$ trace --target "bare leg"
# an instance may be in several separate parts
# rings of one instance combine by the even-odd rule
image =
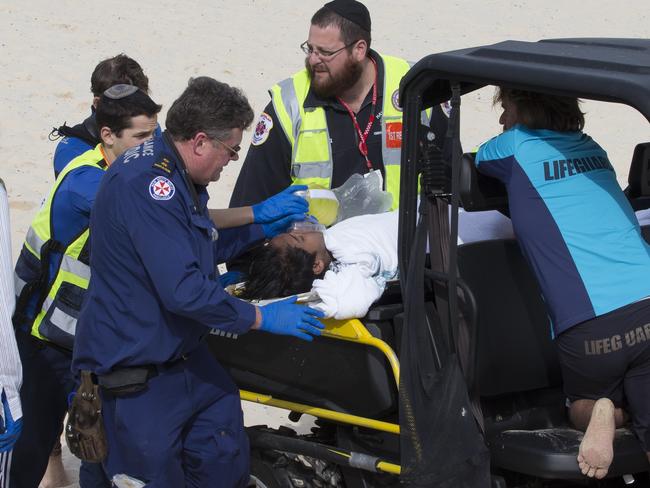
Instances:
[[[586,413],[589,409],[589,404],[584,402],[593,402],[591,413],[585,433],[579,449],[578,463],[582,473],[591,478],[601,479],[605,477],[613,459],[613,441],[618,420],[623,424],[623,417],[622,412],[617,420],[616,410],[612,402],[606,398],[602,398],[594,402],[589,400],[579,400],[571,405],[570,416],[577,428],[581,428],[584,424]]]
[[[597,400],[581,399],[571,403],[569,414],[571,424],[577,429],[582,431],[586,431],[590,421],[594,405]],[[627,413],[620,408],[615,408],[615,414],[616,428],[621,428],[629,421],[629,417]]]
[[[68,479],[63,465],[62,458],[61,445],[59,441],[54,448],[49,458],[47,469],[41,482],[38,488],[56,488],[66,486],[71,483]]]

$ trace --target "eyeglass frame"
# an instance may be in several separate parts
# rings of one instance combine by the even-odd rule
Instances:
[[[300,46],[300,48],[306,56],[310,56],[313,54],[323,61],[328,61],[332,59],[335,55],[344,50],[352,46],[362,39],[358,39],[334,51],[325,53],[319,50],[316,50],[308,44],[308,41],[304,41]]]
[[[235,160],[239,159],[239,152],[241,148],[238,144],[235,149],[221,140],[215,137],[214,137],[210,139],[219,143],[223,146],[229,151],[231,159]]]

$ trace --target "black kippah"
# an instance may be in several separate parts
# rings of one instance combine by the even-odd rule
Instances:
[[[324,7],[333,11],[342,17],[356,24],[366,31],[371,32],[371,21],[368,9],[361,3],[355,0],[334,0],[325,4]]]

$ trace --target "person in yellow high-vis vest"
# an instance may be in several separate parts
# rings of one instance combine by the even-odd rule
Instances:
[[[104,171],[118,156],[153,136],[157,126],[157,115],[161,108],[145,92],[133,85],[117,85],[105,91],[97,106],[96,117],[101,143],[74,159],[62,170],[28,230],[15,270],[16,308],[13,319],[24,372],[24,380],[21,394],[24,416],[24,430],[14,450],[11,472],[11,487],[36,487],[43,477],[51,451],[57,440],[67,408],[67,398],[75,385],[71,371],[72,351],[76,322],[89,279],[89,216]],[[83,488],[110,486],[99,464],[83,463],[79,481]]]
[[[254,132],[251,145],[237,181],[230,203],[231,208],[257,203],[293,183],[328,188],[338,187],[354,173],[364,174],[373,169],[382,171],[385,189],[393,195],[393,209],[399,204],[399,169],[402,134],[402,109],[399,103],[398,93],[400,80],[409,69],[409,63],[399,58],[379,54],[371,49],[371,21],[367,7],[355,0],[334,0],[325,5],[312,16],[308,39],[300,46],[306,55],[305,69],[272,87],[270,91],[271,100],[260,117]],[[423,122],[430,127],[429,138],[443,142],[447,127],[447,117],[444,107],[438,106],[427,114],[423,114]]]

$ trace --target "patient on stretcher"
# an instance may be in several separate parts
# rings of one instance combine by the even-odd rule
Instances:
[[[294,230],[277,236],[256,252],[249,269],[249,280],[241,297],[247,299],[264,299],[288,296],[311,291],[318,295],[319,301],[311,305],[321,310],[329,317],[343,319],[364,316],[372,304],[380,298],[388,281],[397,278],[398,270],[397,242],[398,234],[398,211],[352,217],[322,231],[306,230]]]

